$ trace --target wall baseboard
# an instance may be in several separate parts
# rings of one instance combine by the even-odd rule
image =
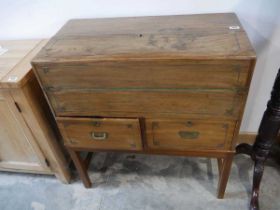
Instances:
[[[252,144],[254,143],[257,135],[257,133],[251,132],[240,132],[237,138],[237,145],[241,143],[245,143]],[[280,145],[280,132],[277,138],[277,139],[276,143],[277,141]]]
[[[241,143],[245,143],[252,144],[254,143],[257,135],[257,133],[249,132],[242,132],[240,133],[239,133],[237,141],[237,145]]]

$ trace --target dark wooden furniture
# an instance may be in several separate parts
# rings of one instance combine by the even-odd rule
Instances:
[[[241,119],[255,62],[255,54],[240,23],[234,14],[208,14],[200,15],[124,18],[106,19],[71,20],[54,36],[32,62],[34,69],[52,109],[70,154],[86,187],[90,187],[91,183],[86,171],[91,154],[83,161],[79,151],[119,151],[154,154],[178,155],[212,157],[218,159],[220,174],[218,197],[223,197],[229,175]]]
[[[252,146],[248,144],[241,144],[236,147],[236,153],[238,154],[242,153],[245,154],[250,155],[252,159],[255,163],[254,168],[253,180],[252,195],[250,205],[250,210],[259,210],[259,205],[258,201],[260,184],[263,174],[264,168],[264,164],[270,152],[271,147],[276,140],[277,139],[280,127],[280,68],[276,77],[272,92],[271,93],[271,97],[267,105],[267,109],[264,113],[255,142]]]

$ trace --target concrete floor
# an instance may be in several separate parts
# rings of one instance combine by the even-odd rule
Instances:
[[[93,188],[89,189],[85,189],[75,173],[75,178],[70,185],[63,185],[58,180],[53,177],[49,176],[9,173],[0,172],[0,210],[7,210],[125,210],[203,210],[207,209],[224,210],[237,210],[248,209],[249,198],[251,189],[252,175],[252,162],[248,157],[241,155],[235,157],[230,178],[227,189],[225,198],[221,200],[216,198],[216,190],[218,178],[217,173],[217,164],[215,159],[139,155],[108,153],[98,153],[93,159],[91,166],[91,171],[90,176],[94,183]],[[276,167],[268,166],[266,167],[261,189],[260,206],[262,210],[275,210],[280,209],[280,167],[275,165]]]

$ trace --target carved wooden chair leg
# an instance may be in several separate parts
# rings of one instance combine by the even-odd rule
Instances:
[[[258,210],[259,208],[258,200],[259,194],[259,189],[264,169],[264,164],[269,154],[271,147],[273,143],[277,138],[278,133],[280,128],[280,68],[276,77],[272,92],[271,93],[271,98],[268,103],[266,111],[265,111],[261,122],[256,140],[253,146],[246,144],[241,144],[236,147],[236,153],[239,154],[243,153],[251,156],[252,160],[255,161],[254,170],[253,180],[252,195],[250,205],[250,210]]]
[[[82,160],[82,158],[79,153],[78,151],[75,151],[69,148],[67,148],[70,155],[72,159],[80,177],[81,178],[83,183],[86,188],[90,188],[92,184],[88,175],[87,168],[88,167],[86,163]],[[87,161],[87,158],[86,159]]]
[[[250,210],[257,210],[259,209],[259,205],[258,201],[259,191],[261,180],[263,175],[264,167],[264,160],[255,160],[254,171],[253,181],[252,194],[250,205]]]
[[[227,184],[230,173],[232,162],[234,154],[229,154],[224,158],[223,159],[221,163],[220,175],[218,187],[217,197],[220,199],[222,199],[224,197],[225,191]]]

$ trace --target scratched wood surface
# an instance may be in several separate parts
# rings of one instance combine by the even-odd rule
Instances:
[[[183,90],[179,91],[161,90],[124,90],[82,90],[78,91],[47,92],[51,103],[57,116],[83,116],[132,117],[154,117],[167,116],[172,117],[176,116],[187,117],[206,117],[238,119],[241,107],[240,103],[243,99],[244,95],[237,94],[231,91],[209,91]]]
[[[147,129],[147,133],[148,147],[152,149],[157,149],[168,150],[172,149],[179,150],[185,150],[189,148],[196,150],[201,150],[205,149],[212,150],[221,150],[230,148],[231,144],[232,136],[233,130],[234,132],[235,124],[231,121],[221,121],[189,119],[190,120],[173,120],[161,119],[155,120],[151,119],[146,121]]]
[[[117,150],[125,150],[125,149],[133,151],[142,150],[142,144],[140,130],[139,119],[117,119],[107,118],[103,119],[93,118],[89,119],[79,118],[65,118],[61,120],[59,118],[57,121],[61,131],[64,138],[65,145],[90,148],[95,149],[109,149],[113,148]]]
[[[107,88],[129,88],[133,89],[146,88],[168,88],[172,89],[181,88],[220,88],[235,89],[247,87],[247,79],[249,72],[250,61],[246,60],[226,60],[202,60],[198,61],[190,60],[162,60],[157,62],[153,61],[141,61],[107,62],[109,61],[97,62],[71,63],[55,63],[42,66],[43,70],[38,71],[42,82],[49,90],[53,91],[67,89]],[[82,83],[75,81],[83,81]]]
[[[166,58],[170,59],[203,57],[208,58],[218,57],[227,58],[243,58],[254,57],[255,55],[244,30],[235,14],[229,13],[225,14],[185,15],[171,16],[119,18],[72,20],[68,21],[64,27],[55,35],[33,61],[40,61],[44,62],[59,61],[99,60],[132,59],[145,59]],[[239,29],[230,29],[230,27],[239,27]]]

